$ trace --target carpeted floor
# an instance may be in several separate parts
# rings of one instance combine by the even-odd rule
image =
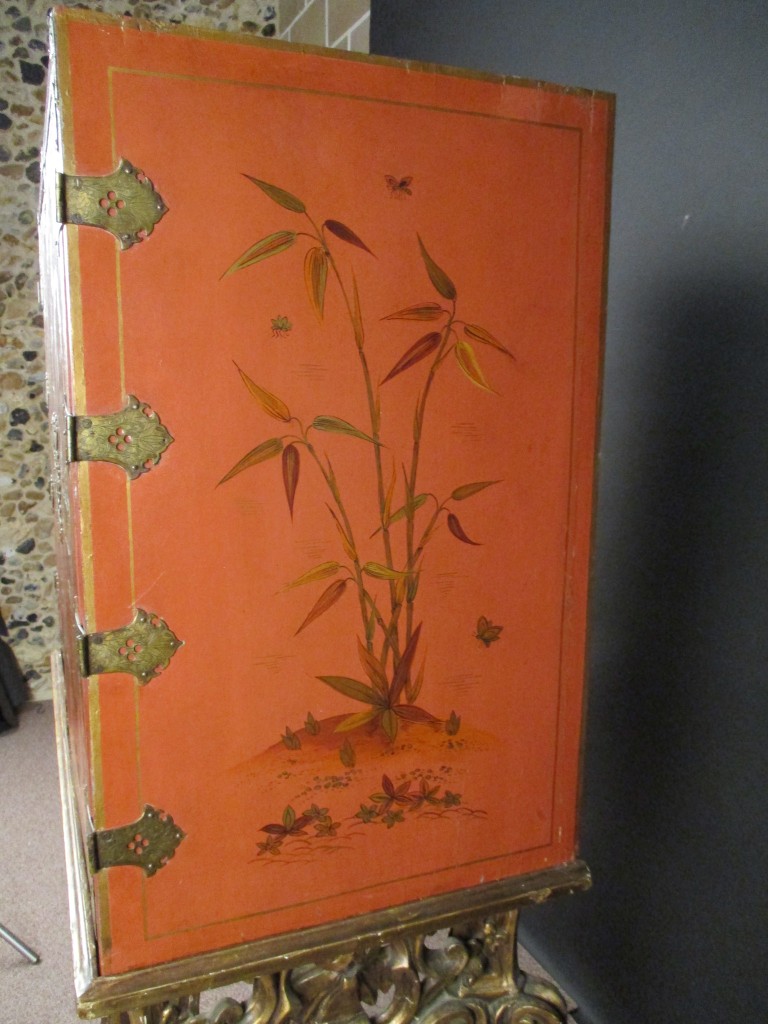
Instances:
[[[78,1020],[75,1005],[62,830],[52,704],[46,702],[24,706],[17,730],[0,735],[0,872],[0,923],[40,954],[40,963],[31,964],[0,939],[0,1024],[75,1024]],[[248,990],[242,986],[204,997],[201,1008],[207,1012],[223,993],[244,1000]],[[544,975],[542,969],[521,950],[521,964],[526,971]]]
[[[24,706],[17,730],[0,735],[0,767],[3,776],[0,791],[0,922],[40,954],[41,962],[33,966],[6,943],[0,940],[0,1024],[74,1024],[78,1019],[75,1008],[64,855],[55,748],[52,704],[42,703]]]

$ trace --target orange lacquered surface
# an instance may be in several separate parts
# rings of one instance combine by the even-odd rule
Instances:
[[[71,233],[79,252],[83,336],[74,340],[83,414],[115,411],[130,392],[151,404],[176,439],[157,467],[132,484],[113,465],[91,465],[83,528],[92,539],[93,560],[82,568],[95,597],[91,632],[124,625],[137,605],[161,615],[185,643],[162,675],[140,688],[128,674],[100,678],[93,804],[102,828],[133,821],[147,802],[170,812],[187,836],[170,862],[151,879],[130,868],[109,869],[101,912],[101,971],[116,973],[563,863],[574,857],[603,283],[606,173],[612,107],[602,98],[248,45],[67,19],[58,23],[66,129],[78,174],[104,174],[123,156],[150,175],[170,209],[148,240],[121,254],[110,236],[88,228]],[[243,385],[233,362],[306,425],[317,415],[336,416],[370,434],[370,415],[349,315],[337,282],[329,272],[322,324],[307,299],[302,258],[310,240],[225,278],[222,273],[254,242],[279,230],[312,232],[307,217],[283,208],[244,177],[246,173],[300,196],[317,225],[329,218],[347,225],[371,250],[328,236],[345,287],[357,280],[372,381],[378,385],[408,348],[434,325],[382,317],[411,305],[446,301],[429,280],[416,235],[456,286],[458,319],[484,327],[515,356],[472,342],[491,391],[476,386],[451,356],[436,374],[422,433],[418,491],[445,499],[459,485],[499,481],[451,507],[471,545],[443,526],[430,541],[420,575],[416,620],[423,623],[416,667],[427,656],[418,704],[442,722],[461,716],[459,732],[422,724],[404,726],[394,745],[358,730],[317,740],[301,730],[309,711],[320,724],[366,708],[317,680],[322,674],[366,680],[355,649],[363,628],[353,589],[296,636],[296,631],[328,582],[284,589],[314,565],[346,557],[327,509],[328,487],[305,453],[291,519],[278,457],[215,486],[243,455],[264,440],[297,431],[269,416]],[[314,431],[313,444],[331,459],[363,561],[383,561],[372,444],[358,438]],[[414,406],[430,368],[427,359],[381,385],[381,432],[387,484],[393,464],[398,476],[392,510],[404,504],[401,464],[410,465]],[[391,824],[355,818],[391,770],[393,783],[433,778],[438,804],[393,803]],[[290,806],[298,817],[311,805],[329,810],[332,834],[258,852]],[[504,628],[487,646],[476,635],[480,615]],[[347,735],[358,754],[356,766],[343,765],[334,751]],[[385,176],[411,177],[411,195],[394,196]],[[300,751],[280,743],[287,725],[303,737]],[[389,603],[387,583],[369,581],[383,607]],[[435,506],[431,498],[419,512],[422,529]],[[402,521],[394,563],[404,564]],[[285,316],[291,328],[273,332],[272,319]]]

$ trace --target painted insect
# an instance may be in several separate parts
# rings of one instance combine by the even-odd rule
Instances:
[[[484,616],[480,616],[477,623],[477,630],[474,636],[483,643],[486,648],[496,641],[500,639],[500,634],[504,627],[499,625],[495,625],[488,619]]]
[[[275,337],[284,337],[292,328],[292,324],[286,316],[281,315],[271,320],[272,336]]]
[[[399,179],[391,175],[385,175],[385,179],[387,186],[390,191],[391,196],[398,198],[403,198],[407,195],[409,196],[413,194],[410,185],[413,179],[412,176],[409,176]]]

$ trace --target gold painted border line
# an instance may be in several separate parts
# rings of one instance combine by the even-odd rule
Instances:
[[[573,333],[571,343],[572,371],[570,406],[570,446],[569,454],[566,523],[566,534],[563,554],[561,615],[560,615],[558,700],[555,716],[555,761],[552,780],[550,845],[556,845],[562,841],[562,817],[559,837],[554,835],[559,784],[558,769],[560,758],[560,739],[565,691],[564,678],[568,645],[566,635],[566,625],[572,589],[572,569],[577,557],[571,554],[573,534],[578,525],[576,476],[578,465],[578,456],[584,446],[576,429],[579,412],[577,391],[581,382],[579,371],[580,309],[582,281],[581,270],[581,256],[584,229],[582,212],[584,147],[583,133],[580,128],[578,135],[578,151],[576,165],[577,205],[576,209],[573,310],[572,315]]]
[[[145,77],[213,84],[241,88],[250,88],[306,95],[336,98],[344,100],[414,109],[424,110],[434,113],[473,117],[510,123],[567,131],[581,131],[581,125],[566,124],[555,122],[537,121],[533,118],[515,117],[489,112],[462,109],[424,103],[329,90],[313,89],[302,86],[289,86],[276,82],[256,82],[202,75],[198,75],[115,66],[109,66],[109,73],[117,72],[138,77]]]
[[[468,867],[490,864],[509,857],[521,857],[547,848],[552,844],[548,842],[511,853],[503,853],[475,859],[426,872],[422,871],[410,875],[382,881],[319,897],[305,900],[279,907],[268,908],[233,917],[190,926],[170,931],[145,935],[146,940],[151,941],[199,931],[210,928],[252,920],[272,914],[314,906],[336,899],[368,893],[390,886],[443,874]],[[474,888],[473,884],[465,887],[445,891],[421,899],[436,899]],[[333,919],[326,923],[331,924],[349,920],[355,914],[347,914],[342,917]],[[507,878],[517,877],[512,875],[488,884],[500,884]],[[395,903],[395,909],[403,905]],[[286,933],[279,931],[277,935]]]

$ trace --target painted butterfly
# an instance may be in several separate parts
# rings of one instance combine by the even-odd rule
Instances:
[[[480,616],[477,623],[477,630],[474,636],[483,643],[487,649],[492,643],[500,639],[499,635],[504,627],[497,625],[493,625],[491,621],[484,616]]]
[[[407,195],[409,196],[413,194],[410,185],[413,179],[412,176],[409,176],[399,179],[391,175],[385,175],[385,180],[388,188],[392,196],[399,198],[403,198]]]

